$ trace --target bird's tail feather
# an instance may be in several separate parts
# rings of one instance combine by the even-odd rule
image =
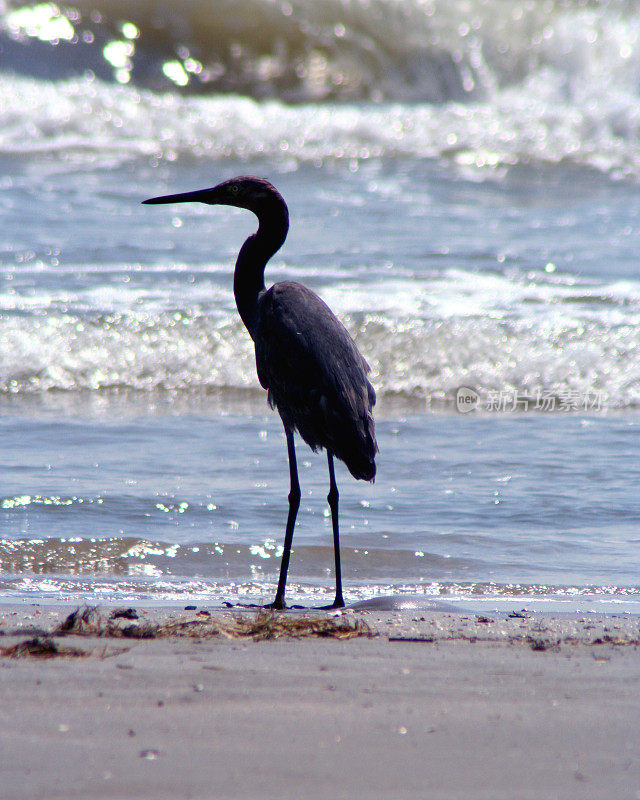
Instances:
[[[355,425],[351,419],[348,425],[340,414],[332,414],[330,410],[327,428],[331,433],[331,444],[330,449],[337,458],[343,461],[355,479],[374,481],[376,473],[375,457],[378,450],[375,434],[374,420],[370,411],[364,412]]]

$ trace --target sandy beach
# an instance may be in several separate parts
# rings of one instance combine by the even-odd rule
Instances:
[[[0,615],[2,797],[6,800],[50,798],[492,798],[640,798],[640,650],[640,623],[637,617],[587,614],[505,616],[425,611],[347,611],[339,615],[288,612],[284,618],[345,627],[338,635],[281,636],[258,640],[237,628],[256,620],[254,611],[148,609],[114,615],[114,608],[102,608],[65,636],[59,630],[73,608],[4,607]]]

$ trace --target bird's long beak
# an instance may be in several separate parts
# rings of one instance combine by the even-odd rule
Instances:
[[[203,190],[197,190],[188,192],[150,198],[141,202],[144,204],[164,204],[186,202],[196,202],[211,203],[216,202],[213,193],[213,189],[205,189]]]

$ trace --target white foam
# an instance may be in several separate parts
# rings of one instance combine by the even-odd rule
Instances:
[[[394,280],[366,284],[333,283],[319,290],[353,334],[371,366],[373,382],[380,392],[449,400],[460,384],[494,391],[599,391],[609,408],[640,405],[640,281],[590,282],[555,273],[501,274],[449,270],[426,279]],[[132,280],[123,287],[97,286],[55,301],[48,291],[28,295],[23,302],[15,292],[4,298],[0,347],[0,391],[17,393],[52,390],[78,391],[123,388],[150,391],[169,389],[203,391],[231,388],[258,390],[252,342],[238,318],[230,291],[176,286],[165,292],[162,286],[149,289]]]
[[[0,85],[0,154],[30,156],[46,154],[61,157],[71,165],[76,162],[106,166],[139,157],[173,160],[182,157],[225,159],[266,158],[279,161],[316,162],[328,159],[363,159],[386,157],[446,158],[465,170],[493,170],[521,163],[574,163],[619,177],[640,175],[640,160],[637,143],[640,132],[640,100],[633,95],[611,97],[607,90],[567,102],[561,80],[554,96],[540,101],[538,87],[554,80],[542,75],[521,88],[501,91],[489,102],[419,106],[398,104],[288,106],[278,101],[261,102],[239,97],[182,97],[76,79],[53,84],[5,75]]]

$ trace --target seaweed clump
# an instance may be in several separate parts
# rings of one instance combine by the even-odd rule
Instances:
[[[362,636],[373,637],[375,633],[366,622],[358,618],[297,614],[284,614],[262,609],[250,614],[244,613],[217,619],[208,614],[198,614],[191,618],[156,623],[134,618],[132,614],[123,615],[118,609],[105,618],[96,607],[85,607],[70,614],[54,631],[54,635],[71,635],[118,638],[150,639],[180,637],[209,638],[221,635],[230,638],[250,638],[256,640],[267,640],[285,637],[294,638],[314,637],[348,639]]]
[[[0,648],[0,655],[5,657],[16,658],[29,657],[45,659],[59,657],[84,657],[89,655],[89,652],[77,648],[71,647],[61,646],[49,636],[38,636],[30,639],[26,639],[11,646]]]

